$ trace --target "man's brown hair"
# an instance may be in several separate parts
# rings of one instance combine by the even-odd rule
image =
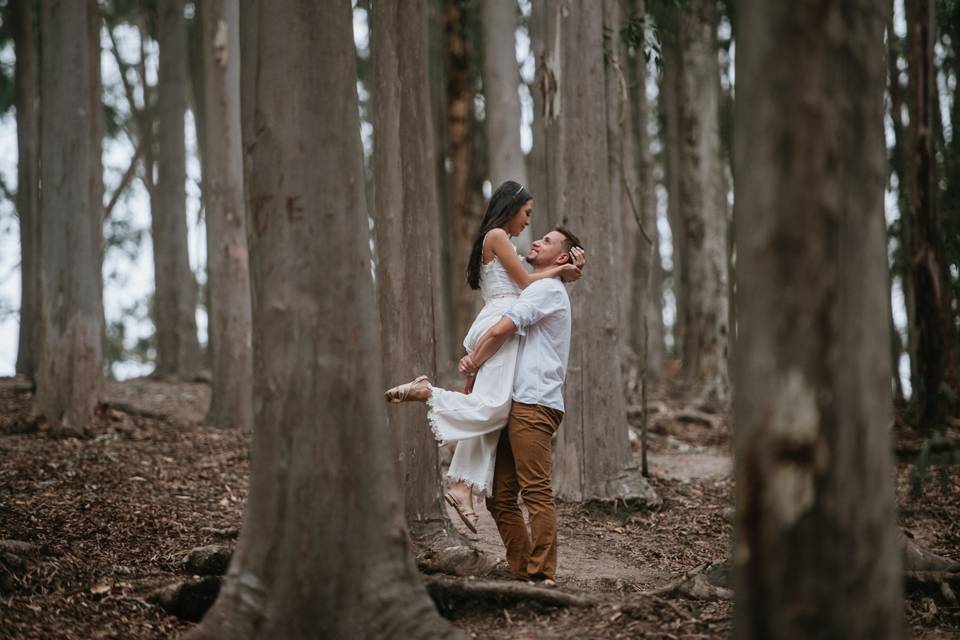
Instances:
[[[572,265],[573,261],[573,256],[569,253],[574,247],[584,249],[583,245],[579,239],[570,231],[561,225],[558,225],[553,229],[564,236],[563,247],[564,252],[568,254],[568,260]]]

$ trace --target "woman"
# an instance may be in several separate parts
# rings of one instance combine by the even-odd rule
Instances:
[[[426,375],[392,389],[384,394],[389,402],[422,401],[428,404],[428,419],[434,436],[440,441],[458,441],[447,475],[454,481],[445,495],[446,502],[452,506],[470,530],[476,532],[477,516],[473,508],[473,492],[489,495],[492,484],[495,454],[501,427],[505,426],[509,415],[519,338],[515,335],[480,369],[475,378],[467,378],[463,393],[433,387]],[[496,322],[530,283],[541,278],[561,276],[567,283],[578,279],[581,271],[575,264],[565,264],[536,275],[528,274],[509,238],[517,236],[528,226],[533,204],[532,196],[518,182],[506,181],[493,194],[472,247],[467,269],[467,282],[472,289],[480,289],[484,305],[462,342],[469,353],[481,335]],[[575,249],[574,260],[579,263],[583,254]]]

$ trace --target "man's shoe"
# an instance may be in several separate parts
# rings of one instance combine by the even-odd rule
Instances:
[[[535,586],[546,588],[554,588],[558,585],[555,580],[548,578],[541,579],[534,579],[528,580],[528,584]]]

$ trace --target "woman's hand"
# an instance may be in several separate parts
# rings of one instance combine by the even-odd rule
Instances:
[[[560,276],[563,282],[570,283],[577,281],[581,277],[582,273],[580,268],[573,264],[564,264],[561,270]]]
[[[459,360],[458,370],[461,375],[468,376],[475,376],[479,368],[473,360],[470,353]]]
[[[587,259],[585,250],[579,247],[573,247],[570,252],[573,264],[577,267],[582,270],[586,263]]]

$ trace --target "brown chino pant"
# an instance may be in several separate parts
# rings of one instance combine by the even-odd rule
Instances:
[[[486,500],[487,508],[496,522],[505,547],[507,560],[514,574],[521,578],[542,579],[555,579],[557,559],[557,527],[555,503],[551,485],[552,459],[552,438],[562,420],[563,412],[549,407],[513,402],[508,424],[501,434],[497,449],[492,496]],[[529,513],[532,537],[528,534],[517,499],[521,495]]]

